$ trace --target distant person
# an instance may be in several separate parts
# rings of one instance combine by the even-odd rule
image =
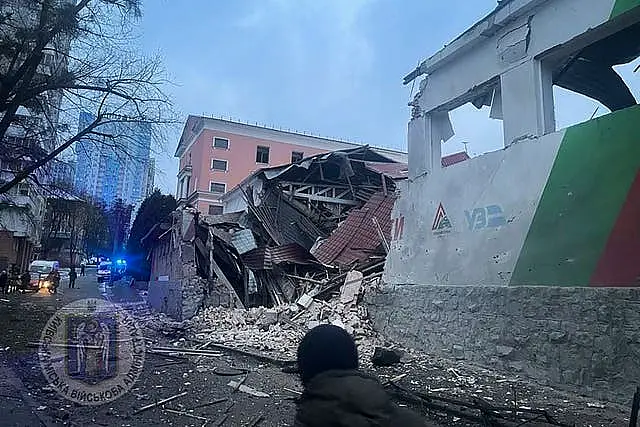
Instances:
[[[8,293],[7,292],[8,283],[9,279],[7,271],[3,269],[0,273],[0,293],[4,294]]]
[[[86,268],[84,263],[82,263],[80,267],[80,274],[81,276],[85,276],[85,268]]]
[[[69,288],[75,288],[75,284],[77,277],[77,273],[74,267],[71,267],[69,274]]]
[[[50,280],[52,284],[52,288],[50,290],[51,293],[57,293],[58,287],[59,287],[61,278],[58,270],[54,269],[48,276],[48,280]]]
[[[406,408],[402,408],[395,404],[377,379],[358,370],[358,357],[356,345],[352,337],[343,329],[333,325],[320,325],[310,330],[302,340],[298,348],[297,359],[304,391],[298,402],[295,423],[296,427],[311,427],[332,426],[339,427],[356,426],[360,427],[423,426],[427,425],[419,416]]]
[[[20,277],[20,283],[21,289],[23,292],[27,290],[29,286],[31,278],[29,271],[27,269]]]

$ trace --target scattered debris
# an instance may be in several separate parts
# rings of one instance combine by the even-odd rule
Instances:
[[[355,337],[364,366],[370,366],[375,347],[383,344],[370,323],[366,306],[360,303],[362,293],[378,285],[379,279],[362,278],[360,272],[353,272],[357,274],[343,274],[337,282],[341,287],[339,294],[326,293],[327,301],[317,297],[311,299],[306,309],[297,303],[269,308],[259,307],[246,310],[217,307],[209,307],[203,310],[191,322],[199,327],[194,329],[196,339],[212,348],[225,351],[231,351],[284,367],[293,365],[295,360],[297,345],[306,331],[320,324],[334,324],[342,327]]]
[[[259,391],[251,387],[245,385],[240,382],[236,381],[232,381],[227,384],[235,390],[236,389],[240,391],[254,396],[259,397],[265,398],[270,397],[270,395],[261,391]]]
[[[237,368],[233,368],[237,370],[233,371],[229,371],[223,372],[218,370],[215,366],[211,372],[219,376],[237,376],[246,374],[250,371],[246,369]]]
[[[403,374],[401,374],[390,379],[383,383],[385,386],[401,380],[407,376],[409,374],[405,373]]]
[[[209,421],[209,419],[205,417],[200,416],[188,413],[189,412],[180,411],[172,409],[165,408],[164,410],[170,413],[171,413],[188,417],[196,419],[205,421]]]
[[[602,403],[588,402],[586,405],[591,408],[601,408],[601,409],[605,408],[605,405]]]
[[[228,398],[219,398],[221,399],[217,399],[205,403],[196,405],[189,409],[189,410],[193,410],[221,403],[228,401]]]
[[[298,299],[297,304],[301,306],[302,308],[306,309],[310,308],[309,307],[313,302],[313,297],[310,295],[305,293]]]
[[[249,427],[254,427],[264,420],[264,414],[260,413],[254,417],[253,418],[247,425]]]
[[[159,401],[149,405],[144,406],[140,408],[133,413],[133,415],[136,415],[147,410],[157,407],[174,400],[184,396],[189,393],[187,392],[183,392],[181,393]]]
[[[299,395],[299,396],[303,394],[302,392],[287,388],[283,388],[284,391],[294,394]]]
[[[243,384],[247,379],[248,378],[248,374],[244,376],[243,377],[240,381],[234,382],[236,384],[233,387],[232,393],[235,393]]]
[[[400,363],[403,354],[399,350],[382,348],[383,347],[376,347],[373,355],[371,360],[374,366],[390,366],[395,364]]]
[[[363,276],[361,272],[354,270],[348,272],[345,278],[344,284],[341,288],[340,299],[339,298],[340,303],[348,305],[353,304],[357,301],[357,298],[360,293],[360,289],[362,285]]]
[[[191,355],[211,357],[218,357],[223,356],[223,353],[205,350],[182,348],[159,347],[155,347],[146,351],[153,354],[186,355]]]
[[[525,407],[511,407],[494,405],[486,400],[476,397],[469,401],[410,390],[401,386],[394,382],[386,384],[391,393],[399,400],[424,407],[435,413],[440,413],[478,423],[482,425],[492,425],[511,426],[515,427],[535,422],[535,425],[544,425],[569,427],[569,425],[556,421],[546,410],[538,410]]]

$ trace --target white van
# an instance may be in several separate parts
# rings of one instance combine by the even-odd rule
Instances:
[[[41,288],[48,288],[51,284],[51,274],[59,270],[59,261],[35,260],[29,265],[30,282],[29,289],[37,292]]]

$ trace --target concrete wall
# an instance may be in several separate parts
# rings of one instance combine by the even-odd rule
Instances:
[[[522,142],[419,177],[407,183],[394,207],[394,232],[385,270],[385,281],[392,284],[415,283],[449,285],[496,285],[639,286],[640,268],[635,254],[640,253],[640,224],[637,220],[640,209],[640,134],[638,130],[640,106],[634,106],[543,137]]]
[[[151,308],[158,312],[164,313],[173,318],[181,320],[182,318],[182,304],[181,300],[182,290],[182,286],[180,281],[167,282],[165,281],[152,281],[149,282],[148,295],[148,303]]]
[[[515,19],[510,14],[516,11],[518,6],[508,5],[497,14],[476,26],[458,40],[452,43],[426,62],[425,67],[429,75],[425,93],[420,99],[420,105],[424,111],[429,112],[467,93],[470,89],[478,86],[506,72],[522,60],[527,61],[551,49],[571,41],[573,49],[580,49],[590,41],[583,37],[585,32],[609,21],[613,14],[616,0],[601,0],[590,2],[587,8],[584,0],[560,0],[550,1],[528,0],[529,5],[521,10],[529,9],[528,13],[522,13]],[[520,28],[528,26],[525,46],[523,46],[524,56],[514,58],[506,53],[503,46],[512,48],[517,47],[512,36]],[[639,4],[635,1],[629,3],[629,10]],[[530,102],[522,98],[520,102]],[[526,3],[520,0],[513,3]]]
[[[484,366],[531,377],[554,386],[572,390],[599,398],[627,403],[632,396],[640,374],[640,288],[628,288],[495,287],[404,285],[387,287],[382,293],[366,295],[372,318],[377,329],[395,341],[445,357],[467,360]]]
[[[444,356],[463,359],[502,370],[512,371],[602,398],[628,402],[640,373],[640,265],[637,261],[640,250],[640,106],[628,108],[555,133],[551,78],[553,54],[563,58],[638,20],[640,1],[602,0],[584,7],[584,0],[513,0],[477,24],[420,66],[420,71],[429,75],[421,82],[407,136],[410,155],[409,180],[396,203],[393,215],[393,235],[383,277],[391,286],[383,293],[369,296],[370,312],[378,329],[400,343]],[[446,111],[486,94],[493,95],[492,112],[503,121],[506,148],[444,169],[439,167],[441,143],[451,137]]]
[[[199,275],[197,267],[195,240],[198,232],[202,226],[197,224],[195,212],[178,210],[172,213],[172,230],[153,242],[152,252],[151,281],[149,282],[148,297],[149,305],[155,310],[166,314],[178,320],[185,320],[194,316],[200,308],[208,305],[223,306],[227,307],[231,306],[231,299],[226,288],[215,280],[209,280]]]
[[[402,235],[393,235],[391,255],[387,258],[386,279],[389,283],[487,284],[508,284],[521,246],[531,222],[539,196],[544,186],[560,142],[560,136],[553,135],[533,143],[519,144],[438,170],[436,174],[424,176],[410,183],[396,203],[394,217],[404,217],[404,229]],[[496,205],[500,207],[508,222],[499,227],[483,227],[477,230],[470,230],[465,212]],[[438,230],[439,224],[435,224],[436,215],[440,205],[448,221],[448,226]]]

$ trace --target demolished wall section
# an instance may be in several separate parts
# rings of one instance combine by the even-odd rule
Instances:
[[[640,374],[638,359],[640,352],[640,288],[500,287],[400,285],[386,287],[383,292],[367,295],[370,315],[377,330],[398,343],[444,357],[465,360],[516,375],[524,375],[556,387],[572,390],[602,399],[626,403],[633,393]]]
[[[208,251],[200,239],[205,238],[208,234],[206,225],[200,223],[197,212],[190,209],[174,211],[169,219],[170,225],[154,240],[152,252],[152,280],[149,284],[148,303],[155,310],[168,315],[177,320],[183,320],[191,318],[204,306],[211,305],[230,307],[232,299],[227,288],[215,277],[208,278],[208,266],[203,264],[208,263]],[[200,252],[207,252],[205,258]],[[202,247],[198,249],[198,242]]]

